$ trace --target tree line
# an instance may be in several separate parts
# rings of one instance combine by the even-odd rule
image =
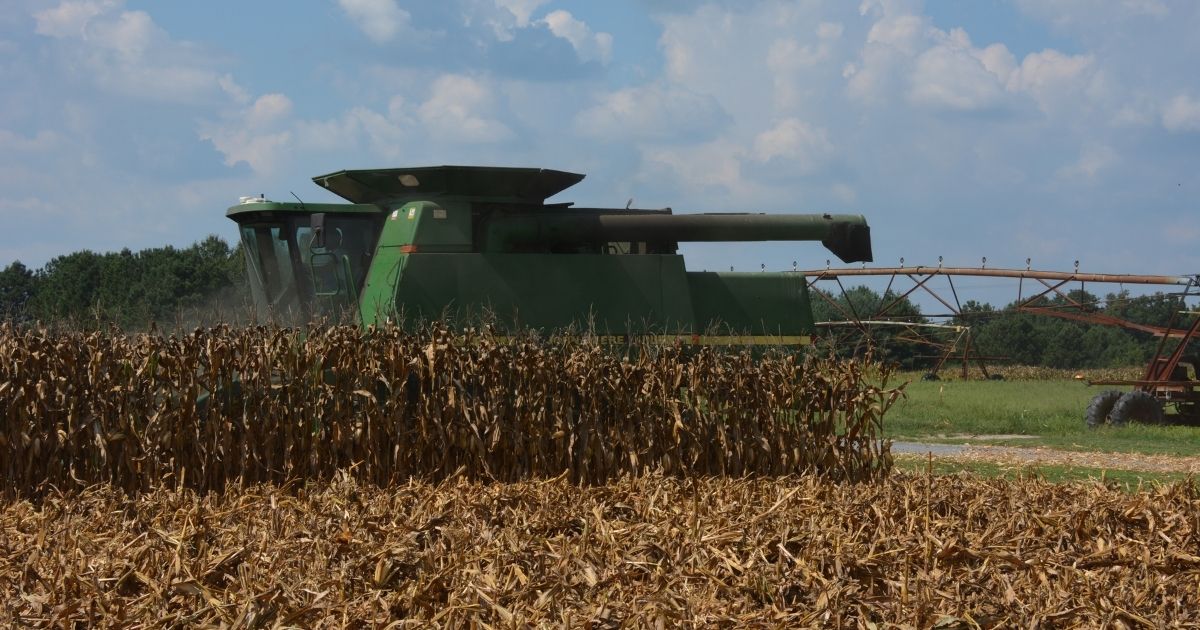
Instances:
[[[192,324],[211,317],[236,317],[238,312],[249,308],[242,253],[219,237],[212,235],[186,248],[167,246],[133,252],[127,248],[117,252],[101,253],[85,250],[53,258],[38,270],[30,269],[17,260],[0,272],[0,320],[28,323],[37,322],[89,327],[114,325],[126,329],[145,329],[153,323],[159,325]]]

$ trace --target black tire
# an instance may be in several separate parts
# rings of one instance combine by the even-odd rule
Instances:
[[[940,376],[936,373],[928,372],[921,376],[921,381],[940,381]]]
[[[1109,417],[1111,423],[1115,426],[1122,426],[1131,421],[1147,424],[1162,424],[1164,420],[1164,414],[1163,407],[1160,401],[1148,392],[1138,390],[1130,392],[1121,397],[1113,407]]]
[[[1095,429],[1105,424],[1108,420],[1115,405],[1125,392],[1114,390],[1108,390],[1100,393],[1093,397],[1088,406],[1085,413],[1085,422],[1088,428]]]

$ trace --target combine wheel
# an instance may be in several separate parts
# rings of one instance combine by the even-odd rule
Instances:
[[[1087,427],[1093,429],[1104,425],[1109,419],[1109,417],[1115,405],[1125,392],[1114,390],[1107,390],[1096,395],[1090,402],[1085,413],[1085,420]]]
[[[1110,413],[1110,422],[1115,426],[1122,426],[1131,421],[1147,424],[1162,424],[1164,420],[1164,412],[1161,402],[1148,392],[1135,390],[1124,395],[1116,402]]]

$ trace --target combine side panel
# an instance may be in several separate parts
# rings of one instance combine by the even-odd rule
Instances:
[[[688,272],[687,277],[695,309],[695,320],[701,322],[720,322],[720,326],[734,333],[756,335],[792,337],[808,337],[812,334],[813,324],[806,281],[802,275],[787,273],[742,273]],[[787,339],[791,343],[807,343],[807,339]]]
[[[609,334],[693,332],[692,310],[681,257],[670,255],[638,255],[634,256],[529,254],[416,254],[408,255],[394,294],[396,308],[410,318],[436,319],[446,316],[476,318],[480,312],[490,312],[500,326],[528,326],[545,329],[593,325],[596,332]],[[640,319],[631,320],[631,314],[637,314]]]

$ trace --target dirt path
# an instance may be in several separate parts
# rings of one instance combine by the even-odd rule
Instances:
[[[1020,466],[1039,464],[1164,473],[1187,473],[1200,474],[1200,457],[1194,456],[1187,457],[1130,453],[1116,453],[1069,451],[1040,447],[1018,447],[985,445],[933,444],[909,442],[894,442],[893,454],[900,457],[925,458],[930,452],[937,459],[981,461]]]

